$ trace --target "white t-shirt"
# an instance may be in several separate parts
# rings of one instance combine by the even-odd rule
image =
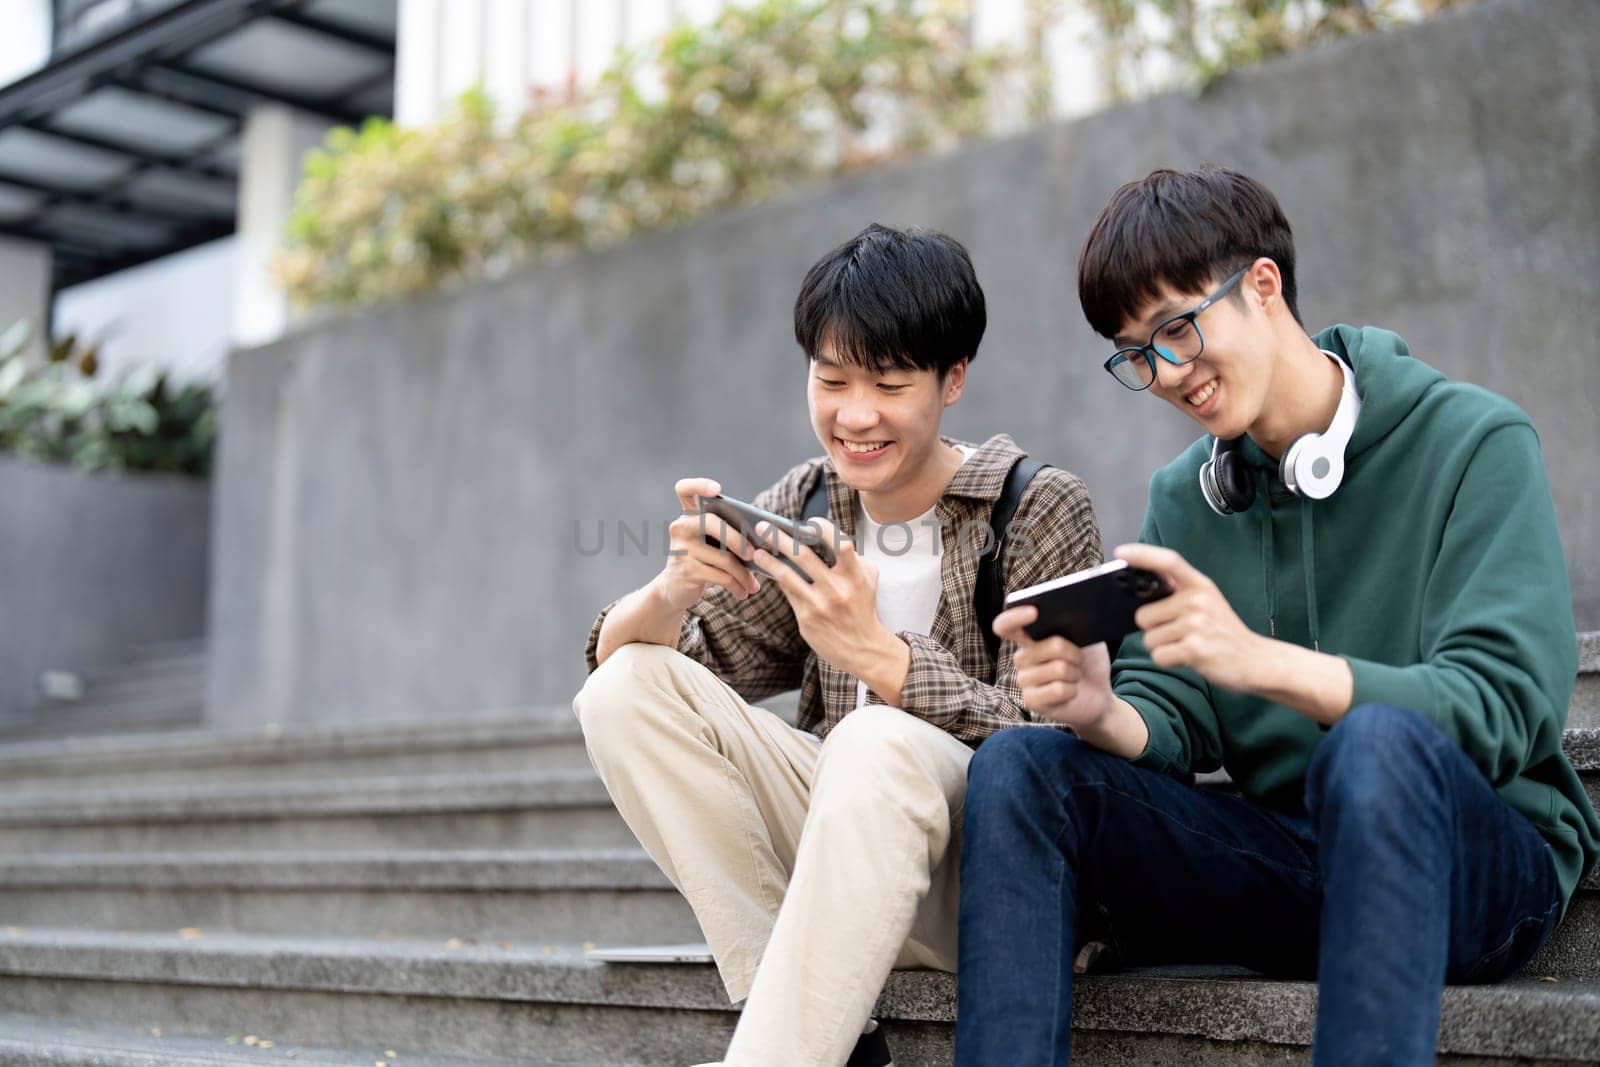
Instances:
[[[936,515],[936,507],[909,521],[881,524],[872,519],[862,504],[858,502],[856,518],[856,546],[858,554],[878,567],[877,614],[890,632],[930,633],[942,592],[942,539]],[[858,680],[856,707],[864,706],[867,701],[867,686]],[[964,463],[976,450],[959,445]]]

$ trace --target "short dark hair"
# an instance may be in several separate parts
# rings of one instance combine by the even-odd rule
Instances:
[[[1209,165],[1190,172],[1159,168],[1140,180],[1124,184],[1112,196],[1088,236],[1078,261],[1080,302],[1092,329],[1110,339],[1167,285],[1183,292],[1197,292],[1261,257],[1271,258],[1279,267],[1287,309],[1299,322],[1292,229],[1277,199],[1263,184],[1241,173]]]
[[[962,360],[974,360],[986,326],[985,299],[966,248],[949,236],[919,226],[902,231],[874,223],[821,258],[806,274],[794,307],[795,339],[811,360],[820,359],[826,346],[832,358],[880,374],[890,370],[936,370],[941,376]]]

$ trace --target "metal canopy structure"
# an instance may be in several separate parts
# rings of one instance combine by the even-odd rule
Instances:
[[[228,235],[235,230],[242,131],[250,108],[271,101],[346,125],[393,112],[396,0],[144,0],[154,11],[55,56],[47,66],[0,90],[0,234],[48,244],[54,255],[53,289],[59,290]]]

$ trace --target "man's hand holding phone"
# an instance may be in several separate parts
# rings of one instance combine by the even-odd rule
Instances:
[[[818,547],[836,557],[831,565],[810,545],[800,542],[789,532],[764,523],[755,528],[756,539],[770,547],[755,549],[754,562],[772,575],[793,609],[801,636],[820,658],[864,681],[885,703],[896,704],[910,664],[910,647],[883,624],[877,613],[877,568],[857,554],[853,540],[842,537],[826,519],[810,519],[806,525],[821,539]],[[800,573],[786,565],[791,560]]]
[[[1254,632],[1244,624],[1214,582],[1169,548],[1132,543],[1116,549],[1117,558],[1160,575],[1173,592],[1169,598],[1141,607],[1135,617],[1153,662],[1161,666],[1193,669],[1212,685],[1255,696],[1289,707],[1324,725],[1332,725],[1348,711],[1354,698],[1354,678],[1347,659]]]
[[[1267,639],[1247,628],[1213,581],[1169,548],[1143,544],[1130,544],[1117,547],[1115,555],[1129,564],[1158,574],[1172,591],[1170,597],[1142,606],[1134,616],[1152,660],[1158,666],[1193,669],[1212,684],[1239,692],[1251,691],[1255,684],[1249,673],[1272,653],[1262,645]]]
[[[701,515],[698,498],[719,496],[722,488],[716,481],[704,478],[686,478],[676,482],[675,491],[683,513],[669,525],[669,552],[667,565],[652,583],[660,600],[677,612],[687,611],[712,586],[722,586],[742,600],[760,591],[757,578],[746,566],[754,551],[736,526],[715,515]],[[707,544],[705,535],[715,537],[720,545]]]
[[[1013,665],[1024,706],[1039,717],[1071,727],[1076,732],[1093,732],[1107,716],[1114,700],[1110,680],[1110,655],[1104,642],[1080,648],[1059,635],[1035,640],[1025,629],[1038,618],[1038,608],[1027,605],[1008,609],[996,617],[992,628],[999,637],[1017,644]]]

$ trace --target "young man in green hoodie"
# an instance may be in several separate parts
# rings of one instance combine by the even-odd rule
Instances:
[[[1017,644],[1017,677],[1027,711],[1072,730],[1009,729],[987,740],[971,762],[962,866],[957,1064],[1067,1064],[1077,929],[1091,915],[1127,963],[1229,963],[1320,982],[1314,1053],[1316,1064],[1432,1064],[1444,982],[1489,981],[1517,972],[1546,941],[1600,847],[1600,825],[1560,744],[1578,660],[1568,578],[1537,437],[1525,413],[1489,391],[1445,379],[1386,330],[1339,326],[1308,336],[1297,315],[1291,228],[1271,192],[1240,173],[1211,169],[1155,172],[1118,190],[1092,230],[1080,259],[1080,297],[1091,326],[1118,346],[1105,367],[1125,387],[1152,392],[1198,422],[1206,435],[1153,477],[1140,542],[1115,554],[1162,576],[1173,595],[1143,607],[1113,662],[1106,648],[1027,638],[1031,607],[1001,614],[994,629]],[[1241,796],[1191,788],[1192,773],[1229,771]]]

